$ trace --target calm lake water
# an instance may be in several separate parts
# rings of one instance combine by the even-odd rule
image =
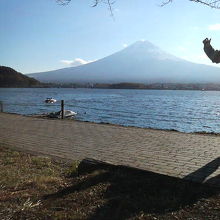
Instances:
[[[50,88],[46,89],[38,88],[34,89],[12,88],[0,88],[0,101],[4,101],[4,111],[28,115],[33,114],[47,113],[60,110],[60,99],[65,100],[65,109],[71,110],[78,113],[77,120],[105,123],[118,124],[126,126],[131,126],[161,129],[173,129],[185,132],[211,132],[220,133],[220,92],[212,91],[174,91],[152,90],[118,90],[96,89],[76,89]],[[53,97],[59,101],[55,104],[47,104],[43,101],[48,97]]]

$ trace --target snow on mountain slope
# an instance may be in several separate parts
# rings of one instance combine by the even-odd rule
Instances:
[[[220,69],[218,68],[200,64],[196,64],[182,59],[167,53],[151,43],[147,41],[139,41],[122,50],[111,55],[91,63],[75,67],[66,68],[57,70],[39,73],[29,74],[29,76],[33,77],[42,82],[58,82],[88,83],[86,82],[95,83],[107,83],[130,82],[143,82],[141,83],[164,82],[188,83],[195,82],[220,82]]]

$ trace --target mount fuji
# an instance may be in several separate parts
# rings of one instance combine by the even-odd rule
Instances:
[[[28,74],[32,77],[42,82],[69,83],[118,83],[122,82],[149,83],[213,83],[220,83],[220,68],[210,66],[191,62],[185,60],[172,55],[162,50],[148,41],[139,41],[122,50],[111,55],[94,62],[75,67],[64,68],[52,71]]]

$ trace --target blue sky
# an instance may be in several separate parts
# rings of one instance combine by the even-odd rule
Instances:
[[[215,48],[220,50],[220,10],[212,9],[202,5],[185,0],[174,0],[173,3],[163,7],[158,7],[162,0],[117,0],[113,7],[114,19],[111,17],[106,5],[102,4],[94,8],[91,7],[93,0],[74,0],[67,6],[61,6],[57,4],[55,0],[37,0],[33,1],[27,0],[1,0],[0,5],[0,65],[9,66],[23,73],[30,73],[50,70],[82,64],[102,58],[120,50],[130,44],[143,39],[147,40],[158,46],[162,49],[172,54],[194,62],[208,64],[212,64],[210,60],[204,55],[202,40],[206,37],[212,37],[212,44]]]

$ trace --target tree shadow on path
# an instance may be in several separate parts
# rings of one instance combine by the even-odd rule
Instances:
[[[103,219],[107,220],[118,219],[123,220],[137,216],[141,213],[148,214],[165,214],[169,212],[178,210],[188,205],[194,204],[196,202],[201,199],[208,198],[219,193],[219,189],[202,184],[158,174],[121,166],[113,166],[103,165],[90,170],[88,171],[91,173],[96,173],[96,174],[88,176],[80,182],[55,193],[45,196],[44,199],[55,199],[64,197],[76,192],[80,192],[98,185],[108,184],[107,189],[102,194],[102,198],[105,202],[95,210],[89,218],[91,220],[96,220]],[[219,158],[211,164],[215,168],[219,163]],[[85,175],[79,171],[79,175]],[[185,178],[188,179],[189,175]]]
[[[217,157],[217,158],[210,162],[204,166],[184,177],[185,180],[191,180],[196,181],[202,183],[204,183],[208,185],[219,186],[220,188],[220,175],[215,176],[210,178],[207,180],[206,179],[218,169],[219,169],[220,165],[220,157]]]

